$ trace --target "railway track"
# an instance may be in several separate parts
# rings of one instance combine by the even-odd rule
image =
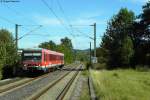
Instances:
[[[7,81],[0,84],[0,93],[6,92],[12,89],[14,89],[18,87],[23,86],[26,84],[28,84],[33,81],[35,80],[39,80],[38,79],[46,77],[48,74],[44,74],[44,75],[33,78],[26,78],[20,79],[22,78],[17,78],[13,80],[8,80],[8,83]],[[71,66],[73,65],[68,65]]]
[[[0,92],[1,94],[15,89],[26,85],[33,81],[34,81],[38,80],[47,76],[49,74],[44,74],[44,75],[33,78],[27,78],[19,80],[18,81],[7,84],[0,87]]]
[[[79,72],[76,72],[72,78],[68,83],[63,90],[59,95],[57,98],[57,100],[63,100],[63,99],[67,93],[70,87],[74,81],[77,76]]]
[[[35,78],[27,79],[19,83],[19,81],[16,85],[14,81],[14,83],[12,86],[12,84],[4,85],[6,87],[1,88],[3,87],[0,87],[0,100],[20,100],[20,99],[29,97],[40,90],[41,87],[45,87],[48,83],[53,83],[55,81],[57,84],[56,80],[58,81],[59,78],[61,80],[64,76],[64,79],[66,75],[67,77],[70,72],[65,70],[60,70],[44,75],[40,76]]]
[[[76,69],[75,69],[72,71],[70,71],[61,77],[59,79],[48,85],[44,88],[42,89],[38,92],[34,94],[30,97],[25,100],[62,100],[64,98],[70,87],[74,81],[79,72],[80,68],[81,70],[82,65],[81,65]],[[62,84],[65,83],[65,84],[63,87]],[[55,91],[55,94],[54,91],[53,93],[54,89]],[[56,91],[56,90],[60,90],[58,91]],[[68,82],[63,82],[66,81]],[[62,87],[61,89],[59,88]]]
[[[2,86],[7,85],[14,82],[22,80],[24,78],[20,78],[19,77],[15,78],[9,79],[0,80],[0,88]]]

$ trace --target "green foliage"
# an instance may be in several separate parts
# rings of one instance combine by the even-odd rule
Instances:
[[[66,38],[61,39],[61,44],[60,45],[66,46],[68,48],[73,49],[72,43],[70,39],[68,37],[64,37]]]
[[[138,65],[136,64],[142,65],[140,64],[145,65],[150,65],[150,57],[148,56],[150,53],[150,28],[149,29],[150,23],[150,1],[148,2],[143,6],[143,10],[139,17],[139,19],[138,19],[139,21],[136,21],[133,25],[133,30],[132,37],[134,41],[134,46],[135,50],[134,61],[135,62],[134,65]]]
[[[108,65],[111,69],[112,68],[124,65],[128,65],[130,64],[130,60],[133,54],[133,46],[132,41],[128,35],[129,34],[131,30],[130,31],[130,26],[131,26],[133,22],[135,17],[133,12],[131,11],[129,11],[125,8],[121,8],[123,9],[120,9],[119,13],[114,16],[113,17],[108,23],[108,28],[107,26],[106,32],[103,37],[101,47],[99,52],[101,53],[100,59],[104,60]]]
[[[143,9],[143,11],[141,15],[140,14],[141,20],[143,23],[143,25],[144,23],[147,29],[149,24],[150,24],[150,19],[149,21],[150,17],[150,1],[149,1],[142,7]]]
[[[134,53],[132,40],[130,40],[132,39],[128,36],[124,38],[123,43],[121,49],[121,54],[120,59],[122,60],[122,64],[125,65],[131,64],[130,63],[131,57],[132,57]]]
[[[93,79],[94,85],[98,99],[103,100],[149,100],[150,96],[150,76],[149,78],[150,72],[141,72],[133,70],[119,70],[105,71],[107,70],[99,71],[93,71],[95,70],[91,71],[91,75]]]
[[[59,51],[63,53],[64,53],[64,58],[66,63],[72,63],[74,59],[73,58],[74,54],[73,56],[73,48],[72,44],[71,39],[70,39],[67,37],[66,37],[62,39],[61,40]]]
[[[85,50],[74,50],[74,51],[76,55],[76,59],[77,61],[86,62],[88,61],[88,54],[90,53]]]
[[[0,32],[0,73],[4,72],[5,67],[12,67],[17,61],[18,60],[17,51],[14,41],[13,37],[11,33],[5,29],[1,29]],[[8,72],[7,74],[9,74]]]
[[[102,44],[101,42],[100,48],[97,49],[97,55],[99,64],[100,63],[106,63],[109,69],[110,68],[115,68],[121,66],[131,66],[135,69],[136,65],[140,65],[145,66],[143,65],[150,66],[150,26],[150,1],[149,1],[142,7],[143,11],[136,19],[133,12],[125,8],[119,9],[121,10],[117,13],[119,14],[114,15],[108,23],[108,25],[105,33],[102,39]]]
[[[56,50],[56,44],[52,41],[48,41],[50,42],[45,42],[40,44],[39,47],[42,48],[48,49],[51,50]]]
[[[107,68],[107,67],[106,63],[95,63],[97,64],[93,64],[93,69],[102,70]]]

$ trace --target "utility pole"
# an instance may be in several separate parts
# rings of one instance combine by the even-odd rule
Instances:
[[[15,39],[16,40],[15,43],[16,43],[16,50],[17,50],[17,52],[18,52],[18,27],[22,25],[15,24],[15,37],[17,38]],[[15,76],[16,75],[16,67],[17,65],[15,67],[13,67],[13,74]],[[17,53],[18,54],[18,53]],[[17,61],[16,62],[17,62]],[[16,63],[17,64],[17,63]]]
[[[16,40],[16,47],[18,51],[18,26],[20,25],[16,24],[15,23],[15,28]]]
[[[77,54],[76,56],[76,50],[73,52],[75,53],[74,56],[74,61],[76,62],[77,59],[76,58]]]
[[[96,23],[94,23],[94,57],[96,57]]]
[[[16,47],[18,51],[18,38],[19,40],[18,35],[18,27],[22,25],[15,24],[15,32],[16,40],[15,38],[16,42]]]
[[[90,25],[94,27],[94,57],[96,57],[96,23],[92,24],[94,25]]]
[[[90,43],[90,66],[91,64],[91,41]]]

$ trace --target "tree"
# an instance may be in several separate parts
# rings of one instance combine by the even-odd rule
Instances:
[[[14,39],[11,33],[5,29],[1,29],[0,32],[0,65],[1,73],[3,69],[3,72],[4,72],[3,68],[4,69],[10,67],[11,67],[12,70],[14,68],[12,68],[14,64],[16,63],[18,59],[17,52],[17,48],[16,48]],[[7,74],[9,74],[8,72]]]
[[[128,36],[126,37],[125,37],[123,41],[121,42],[123,42],[121,48],[121,57],[120,58],[123,65],[129,65],[130,63],[131,58],[133,55],[134,54],[133,43],[130,37]]]
[[[141,65],[150,65],[150,55],[149,57],[150,53],[150,1],[149,1],[142,7],[143,11],[140,15],[139,14],[138,21],[135,21],[132,28],[133,30],[132,34],[131,35],[134,45],[135,52],[134,57],[134,61],[133,59],[134,65],[140,64]]]
[[[110,68],[120,67],[121,66],[128,65],[130,64],[130,60],[133,54],[133,45],[131,40],[129,36],[128,36],[131,32],[130,28],[132,25],[134,21],[135,17],[133,12],[128,10],[129,9],[123,8],[121,9],[120,9],[119,13],[113,16],[111,20],[108,22],[108,26],[107,27],[106,32],[103,37],[102,40],[101,47],[102,49],[105,54],[103,58],[107,59],[106,62]]]
[[[71,39],[70,39],[67,37],[63,38],[62,37],[60,45],[58,47],[58,51],[59,51],[63,53],[64,53],[65,56],[64,57],[66,63],[72,63],[73,61],[73,56],[74,58],[73,52],[73,48],[72,44]]]
[[[1,29],[0,32],[0,42],[2,46],[3,44],[3,47],[6,51],[5,59],[6,59],[5,65],[9,65],[7,66],[12,65],[17,61],[17,49],[16,48],[14,39],[11,33],[8,31],[4,29]]]
[[[56,44],[52,41],[50,40],[49,42],[45,42],[40,44],[39,47],[42,48],[48,49],[51,50],[56,50]]]
[[[67,47],[68,48],[73,49],[72,43],[70,39],[68,37],[64,37],[66,38],[61,39],[61,45],[63,45]]]
[[[0,80],[2,77],[2,70],[4,65],[6,61],[6,56],[5,58],[6,54],[6,50],[4,44],[0,43]]]

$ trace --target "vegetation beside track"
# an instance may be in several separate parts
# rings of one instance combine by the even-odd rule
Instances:
[[[89,89],[88,84],[87,83],[83,83],[85,84],[83,85],[81,95],[80,100],[90,100]]]
[[[134,70],[119,70],[105,71],[107,70],[100,71],[96,71],[92,70],[91,73],[93,80],[95,88],[96,93],[99,99],[100,98],[102,100],[149,100],[150,96],[150,77],[150,73],[149,71],[145,72],[136,71]]]
[[[14,39],[12,33],[5,29],[0,29],[0,79],[4,79],[10,77],[14,76],[13,75],[13,71],[12,71],[15,66],[16,68],[17,61],[18,63],[19,57],[17,55],[17,49],[15,45]]]
[[[87,81],[83,81],[83,84],[81,93],[80,100],[90,100],[89,88],[88,83]],[[81,76],[79,77],[83,77],[81,78],[87,79],[89,75],[89,71],[87,70],[83,70],[85,71],[81,72]]]

